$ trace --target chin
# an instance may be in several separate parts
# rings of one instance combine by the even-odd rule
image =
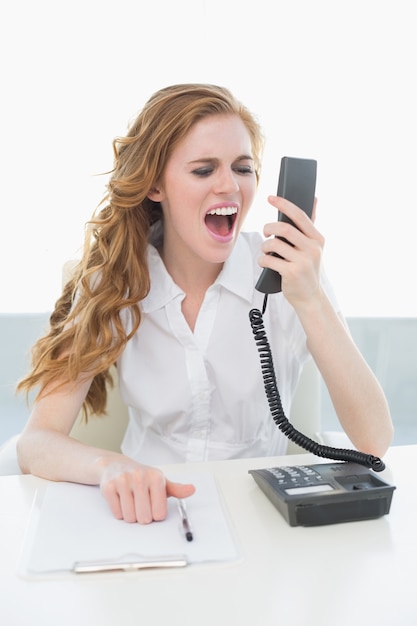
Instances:
[[[226,245],[228,246],[223,246],[222,249],[214,250],[206,255],[207,261],[216,264],[222,264],[228,259],[232,252],[235,244],[235,240]]]

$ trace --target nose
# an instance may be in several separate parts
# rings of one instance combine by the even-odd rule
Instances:
[[[239,190],[239,186],[236,174],[230,167],[222,167],[224,168],[219,168],[216,179],[215,184],[215,189],[216,193],[223,194],[230,194]]]

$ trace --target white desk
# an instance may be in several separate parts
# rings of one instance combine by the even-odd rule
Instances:
[[[288,526],[247,472],[249,468],[319,462],[316,456],[306,455],[187,465],[187,471],[211,470],[216,476],[229,513],[243,558],[240,562],[226,565],[194,565],[184,569],[80,575],[69,575],[63,579],[48,581],[28,581],[17,576],[16,567],[36,486],[43,481],[31,476],[8,476],[0,478],[1,511],[0,516],[0,623],[6,626],[119,626],[164,624],[168,626],[280,626],[340,626],[374,624],[381,626],[415,626],[417,622],[417,537],[415,516],[417,501],[414,463],[417,459],[417,446],[393,447],[384,458],[388,468],[379,476],[397,487],[394,493],[390,514],[377,520],[308,528]]]

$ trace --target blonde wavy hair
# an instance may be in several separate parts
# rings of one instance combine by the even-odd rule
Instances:
[[[167,87],[157,92],[151,97],[129,129],[128,134],[113,141],[114,166],[111,172],[106,194],[86,228],[83,256],[57,302],[50,318],[49,330],[32,348],[32,370],[18,385],[17,390],[27,392],[36,387],[39,394],[57,386],[76,382],[83,375],[94,378],[83,406],[85,417],[91,412],[98,414],[105,413],[107,398],[107,384],[112,384],[109,368],[116,362],[127,342],[138,329],[141,319],[139,303],[149,293],[150,281],[146,255],[150,226],[162,216],[161,206],[147,197],[151,189],[162,176],[166,163],[175,147],[187,134],[195,123],[209,115],[236,114],[242,119],[250,135],[257,178],[259,179],[263,141],[261,130],[254,116],[224,87],[206,84],[181,84]],[[132,328],[130,332],[126,332],[121,313],[127,309],[131,312]]]

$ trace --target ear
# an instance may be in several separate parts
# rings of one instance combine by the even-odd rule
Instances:
[[[155,202],[160,202],[163,198],[163,194],[161,190],[159,188],[154,186],[150,190],[147,195],[147,197],[151,200]]]

